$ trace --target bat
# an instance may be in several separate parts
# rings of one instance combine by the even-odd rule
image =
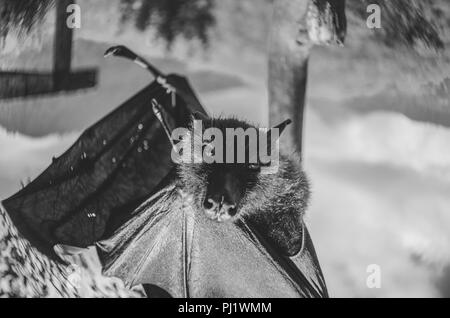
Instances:
[[[98,242],[97,246],[106,274],[119,277],[129,286],[143,284],[149,296],[177,297],[328,297],[326,285],[307,229],[303,221],[309,195],[308,182],[298,160],[281,155],[280,169],[274,174],[263,175],[259,164],[242,163],[232,164],[178,163],[176,167],[160,186],[158,191],[135,211],[131,220],[125,224],[109,239]],[[217,119],[201,116],[206,128],[251,128],[248,123],[234,119]],[[284,129],[290,122],[287,121],[274,128]]]
[[[308,197],[308,190],[306,178],[295,158],[280,157],[280,168],[276,174],[264,175],[257,170],[265,166],[253,163],[246,166],[230,166],[229,178],[220,177],[220,167],[203,169],[172,163],[171,157],[172,146],[166,138],[175,127],[188,127],[192,115],[206,113],[186,78],[175,74],[166,75],[153,70],[158,79],[85,131],[75,143],[62,155],[54,160],[44,172],[23,189],[2,203],[19,231],[41,252],[57,261],[62,261],[54,251],[54,246],[60,244],[83,248],[96,245],[105,275],[121,278],[128,286],[143,285],[151,298],[159,295],[177,297],[327,297],[327,289],[311,239],[302,218]],[[235,210],[213,209],[209,215],[205,204],[206,194],[214,201],[213,195],[234,196]],[[214,120],[205,116],[206,123],[247,127],[247,123],[234,120]],[[121,47],[110,54],[137,59],[127,48]],[[175,93],[168,96],[168,87],[174,88]],[[227,180],[239,183],[231,188]],[[281,131],[288,121],[278,127]],[[189,175],[200,179],[189,179]],[[141,58],[141,63],[149,63]],[[285,191],[291,186],[293,191]]]

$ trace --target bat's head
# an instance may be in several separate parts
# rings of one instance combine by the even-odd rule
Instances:
[[[290,121],[268,130],[259,129],[246,122],[235,119],[218,119],[204,118],[197,114],[187,136],[178,139],[182,141],[177,145],[183,145],[184,149],[177,147],[178,151],[185,154],[191,150],[192,157],[188,157],[178,163],[178,169],[185,191],[193,195],[198,209],[203,210],[208,218],[221,222],[236,219],[247,203],[249,195],[257,186],[262,174],[266,173],[265,169],[270,169],[271,164],[270,160],[274,158],[274,145],[277,145],[278,137]],[[260,148],[265,148],[265,162],[261,157]],[[266,140],[261,143],[262,138]]]

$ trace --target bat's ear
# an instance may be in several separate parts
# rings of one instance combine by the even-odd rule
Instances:
[[[280,137],[286,128],[286,127],[292,123],[292,120],[288,119],[278,125],[273,127],[269,130],[268,136],[270,139],[271,135],[271,132],[275,129],[279,130],[278,131],[278,137]]]
[[[293,122],[289,119],[288,119],[277,125],[269,129],[266,134],[267,142],[267,149],[268,153],[272,153],[272,147],[274,146],[273,142],[277,142],[288,125],[289,125]],[[276,137],[272,141],[272,135],[273,133]]]
[[[206,114],[196,111],[191,114],[192,120],[198,120],[205,121],[210,120]]]
[[[288,119],[284,121],[278,125],[272,128],[273,130],[274,128],[279,130],[279,134],[281,137],[281,135],[287,126],[291,124],[292,122],[292,120],[290,119]]]

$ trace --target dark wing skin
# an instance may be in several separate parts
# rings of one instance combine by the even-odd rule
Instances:
[[[277,251],[286,256],[295,256],[300,252],[303,246],[305,235],[305,229],[302,217],[302,214],[297,211],[292,207],[287,207],[282,210],[272,214],[271,211],[261,214],[256,213],[246,218],[246,222],[254,229],[257,230],[261,237],[265,237],[268,244],[273,245]],[[282,207],[278,207],[279,210]]]
[[[327,297],[327,290],[313,246],[307,230],[303,230],[303,243],[301,251],[293,257],[285,257],[253,227],[244,221],[233,223],[220,223],[207,219],[203,213],[193,209],[189,197],[183,195],[175,184],[171,182],[136,210],[133,218],[116,232],[110,239],[99,242],[97,247],[105,269],[105,274],[122,278],[129,287],[141,284],[155,286],[174,297],[228,297]]]
[[[167,81],[169,84],[177,89],[177,93],[182,100],[186,103],[191,113],[199,112],[205,114],[206,113],[203,107],[194,91],[189,82],[185,77],[175,74],[171,74],[167,76]]]
[[[186,79],[176,75],[168,75],[168,81],[174,85],[181,83],[183,87],[177,88],[176,107],[172,107],[172,97],[163,86],[155,81],[83,133],[76,143],[60,157],[54,159],[52,164],[41,175],[19,192],[2,203],[19,230],[28,240],[42,252],[53,259],[59,260],[53,250],[53,245],[60,244],[85,247],[113,233],[116,229],[130,218],[131,212],[145,200],[173,167],[170,157],[171,148],[168,138],[152,111],[151,100],[155,97],[164,108],[164,117],[171,128],[185,126],[188,122],[192,111],[204,111]]]

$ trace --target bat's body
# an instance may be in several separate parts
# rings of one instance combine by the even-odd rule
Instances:
[[[195,209],[203,211],[211,219],[219,222],[234,221],[244,218],[256,224],[267,236],[271,242],[285,254],[294,255],[299,252],[301,245],[303,218],[309,196],[309,188],[307,178],[301,168],[300,161],[293,156],[289,158],[283,154],[279,154],[279,170],[268,174],[262,172],[263,167],[258,163],[179,163],[178,168],[178,174],[180,178],[180,185],[184,192],[191,194],[194,199]],[[256,128],[245,122],[234,119],[209,119],[203,121],[203,129],[216,128],[226,136],[226,128],[239,129]],[[223,157],[226,157],[229,147],[224,145]]]

